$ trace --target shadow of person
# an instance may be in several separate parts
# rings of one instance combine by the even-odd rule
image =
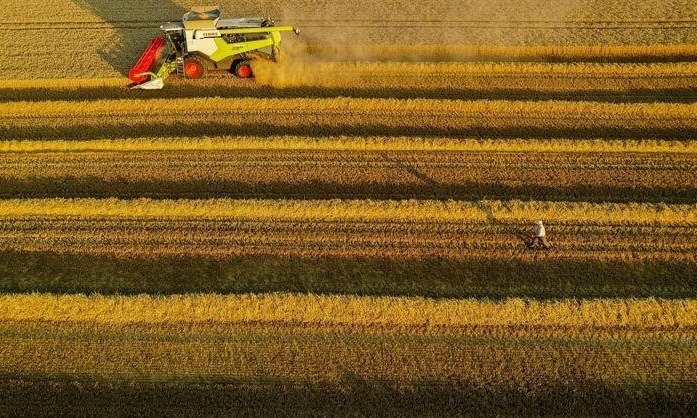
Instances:
[[[128,7],[124,6],[122,2],[111,0],[73,0],[77,5],[87,10],[107,23],[111,23],[111,27],[116,31],[118,36],[109,44],[99,44],[97,52],[103,60],[122,75],[127,75],[129,70],[158,31],[160,25],[169,21],[179,20],[188,10],[170,0],[140,0],[136,6]]]

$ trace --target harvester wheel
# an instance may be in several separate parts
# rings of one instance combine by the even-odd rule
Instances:
[[[237,63],[234,68],[234,72],[237,77],[241,79],[244,79],[253,77],[252,69],[249,61],[244,60]]]
[[[202,77],[204,73],[204,68],[202,63],[198,60],[194,58],[189,58],[184,60],[184,75],[189,79],[197,79]]]

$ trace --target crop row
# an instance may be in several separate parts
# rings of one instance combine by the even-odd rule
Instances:
[[[199,294],[165,296],[125,296],[26,294],[0,294],[0,321],[36,321],[40,323],[83,323],[117,328],[131,324],[163,325],[180,323],[221,324],[245,323],[338,325],[343,326],[443,326],[454,327],[477,326],[494,326],[597,328],[633,328],[650,331],[657,329],[675,330],[684,329],[694,331],[697,326],[697,301],[693,299],[678,300],[644,299],[610,299],[541,301],[522,299],[509,299],[501,301],[479,300],[438,300],[422,298],[337,296],[291,294],[256,294],[234,295]]]
[[[225,150],[242,144],[212,142],[197,144],[193,141],[172,144],[175,151],[155,150],[158,145],[166,149],[169,144],[140,142],[119,144],[101,141],[96,143],[60,144],[45,143],[34,144],[30,142],[4,144],[4,148],[27,151],[0,153],[0,197],[146,197],[169,198],[231,197],[338,198],[427,198],[475,200],[484,196],[488,198],[553,200],[693,202],[697,196],[697,160],[692,154],[630,153],[607,153],[469,152],[433,150],[425,151],[345,151],[274,149],[265,150],[251,149]]]
[[[394,389],[401,387],[417,405],[428,404],[434,392],[448,388],[466,399],[486,391],[488,402],[496,404],[513,391],[543,398],[558,390],[573,391],[575,400],[602,400],[598,408],[612,407],[619,393],[639,400],[644,393],[666,388],[684,402],[694,398],[696,353],[694,300],[564,300],[543,302],[521,299],[494,301],[295,295],[285,294],[225,296],[214,295],[109,297],[95,296],[0,295],[0,339],[5,350],[0,351],[0,374],[13,382],[14,390],[38,380],[53,382],[51,392],[71,381],[90,389],[126,381],[134,388],[143,382],[168,382],[199,386],[198,390],[215,390],[214,385],[294,385],[297,392],[311,394],[314,384],[352,391],[356,384],[382,383],[383,391],[373,393],[382,403],[395,396]],[[231,389],[218,395],[232,402],[245,392]],[[605,388],[606,397],[597,397],[597,387]],[[669,399],[666,393],[653,399],[654,403]],[[457,411],[459,402],[449,407]]]
[[[488,144],[445,142],[440,150],[438,139],[429,151],[388,151],[379,147],[391,148],[391,143],[367,143],[357,138],[343,140],[347,148],[364,146],[372,151],[344,150],[339,151],[292,149],[303,144],[302,139],[279,139],[277,144],[255,140],[205,141],[149,141],[55,143],[27,141],[1,144],[0,149],[9,150],[0,154],[0,197],[142,197],[175,198],[219,197],[354,198],[398,199],[403,198],[475,199],[482,198],[594,201],[692,202],[697,196],[697,159],[690,153],[658,153],[660,149],[681,151],[680,146],[638,145],[637,150],[649,149],[646,153],[623,152],[481,152],[465,151],[468,147],[486,149]],[[342,148],[342,141],[307,141],[308,146]],[[427,147],[426,142],[395,139],[395,148],[403,146]],[[503,141],[499,148],[516,147]],[[444,151],[461,146],[462,151]],[[289,143],[291,149],[279,148]],[[498,146],[490,142],[492,150]]]
[[[94,217],[195,218],[206,219],[292,221],[307,221],[412,222],[526,222],[539,218],[561,223],[609,224],[662,225],[690,226],[697,222],[697,207],[693,204],[676,205],[660,204],[605,204],[558,202],[486,201],[473,202],[443,201],[353,201],[235,200],[223,199],[201,200],[176,200],[58,199],[10,199],[0,201],[0,212],[3,220],[37,217]]]
[[[626,137],[637,139],[690,139],[694,137],[697,105],[656,103],[622,104],[579,102],[467,101],[418,99],[411,100],[338,98],[334,99],[250,99],[199,98],[173,101],[164,99],[140,100],[101,100],[85,102],[9,102],[0,107],[0,137],[4,139],[43,139],[54,137],[61,139],[90,139],[107,136],[114,138],[139,136],[208,135],[244,134],[321,135],[446,135],[492,137],[576,137],[591,138]]]
[[[628,26],[590,30],[570,25],[556,29],[539,27],[473,28],[432,24],[425,27],[410,27],[401,23],[384,28],[385,23],[369,25],[351,24],[340,27],[307,27],[299,41],[286,36],[282,51],[301,60],[305,54],[292,52],[309,43],[309,50],[320,59],[362,61],[368,60],[407,61],[515,60],[524,61],[533,60],[542,61],[553,60],[630,62],[635,61],[690,62],[695,57],[693,36],[688,28],[671,27],[667,25],[645,28]],[[122,27],[114,25],[74,23],[64,22],[60,26],[35,24],[20,29],[9,25],[0,28],[0,41],[4,46],[5,58],[0,65],[1,77],[5,79],[58,78],[80,74],[86,77],[116,77],[126,73],[157,30],[158,24],[135,24]],[[354,44],[346,46],[346,39],[354,40]],[[52,14],[45,20],[56,21]],[[462,39],[467,39],[467,46],[462,46]],[[442,45],[431,49],[429,44]],[[27,50],[26,45],[32,45],[31,51]],[[26,12],[20,19],[26,19]]]
[[[541,45],[503,45],[499,44],[485,45],[420,45],[416,43],[387,45],[383,44],[360,45],[337,42],[330,44],[306,44],[298,54],[306,54],[320,59],[353,61],[357,59],[368,61],[433,61],[438,62],[483,60],[481,61],[558,62],[675,62],[690,61],[692,57],[697,56],[697,47],[692,44],[678,43],[661,45],[641,44],[626,45],[608,44],[586,45],[563,45],[559,44]]]
[[[604,120],[638,118],[661,120],[667,123],[682,119],[689,120],[694,119],[697,105],[691,104],[648,103],[644,104],[621,104],[559,101],[537,102],[498,100],[470,101],[422,99],[401,100],[393,99],[365,99],[343,98],[321,99],[309,98],[287,99],[231,99],[211,97],[207,98],[185,99],[173,102],[163,99],[139,100],[99,100],[76,103],[63,101],[27,102],[9,102],[0,107],[0,118],[40,118],[76,116],[78,108],[83,115],[95,117],[127,115],[140,116],[154,112],[166,117],[170,114],[186,112],[191,116],[211,114],[231,115],[240,112],[252,114],[266,112],[284,112],[290,115],[323,113],[340,115],[350,113],[363,114],[367,113],[402,114],[407,118],[411,113],[418,114],[427,113],[436,118],[446,113],[454,117],[479,117],[483,119],[498,117],[511,117],[588,119],[597,118]]]
[[[32,140],[22,141],[14,140],[0,141],[0,153],[106,152],[120,152],[195,151],[200,152],[219,151],[283,150],[310,151],[357,151],[372,152],[407,151],[460,152],[575,153],[592,153],[675,154],[697,154],[697,141],[635,140],[572,139],[556,138],[552,140],[536,139],[482,139],[447,137],[439,137],[335,136],[331,137],[281,136],[247,137],[246,136],[229,136],[186,138],[182,137],[110,139],[74,140]]]
[[[257,82],[279,87],[313,86],[327,88],[347,87],[385,89],[419,89],[423,90],[446,89],[455,92],[472,90],[508,90],[513,99],[517,91],[532,90],[541,92],[570,90],[575,91],[590,90],[594,91],[615,92],[636,89],[687,89],[695,86],[694,80],[697,75],[697,66],[691,63],[648,64],[534,63],[455,63],[451,62],[431,63],[379,62],[332,62],[290,61],[284,64],[260,61],[253,63]]]
[[[7,375],[50,378],[71,377],[78,379],[129,381],[247,382],[252,383],[270,381],[339,383],[350,376],[372,380],[410,383],[455,384],[460,382],[503,390],[511,387],[541,393],[554,384],[582,385],[589,380],[596,383],[628,387],[674,386],[678,388],[693,385],[697,378],[694,369],[697,359],[694,340],[676,344],[671,341],[625,339],[615,344],[578,343],[572,339],[481,338],[432,338],[356,337],[339,333],[319,336],[302,333],[239,336],[222,333],[217,335],[172,335],[155,338],[132,333],[126,328],[121,332],[83,332],[68,338],[61,332],[25,332],[15,336],[4,334],[0,339],[6,349],[0,352],[0,373]]]
[[[36,216],[36,209],[26,204],[21,216],[16,212],[21,205],[11,206],[0,227],[1,248],[6,251],[126,256],[195,256],[227,259],[244,256],[317,257],[381,257],[399,259],[425,259],[437,257],[449,259],[488,258],[508,258],[518,260],[546,260],[583,259],[665,261],[673,260],[677,263],[694,263],[697,249],[693,224],[674,220],[665,226],[655,221],[681,212],[690,217],[689,209],[675,210],[664,206],[665,213],[654,213],[652,224],[648,213],[630,223],[625,216],[640,210],[640,204],[622,214],[623,208],[615,206],[620,217],[612,216],[614,227],[595,217],[583,217],[580,210],[573,219],[553,216],[553,212],[537,212],[538,218],[548,220],[548,229],[553,239],[553,248],[543,253],[527,249],[526,242],[531,238],[533,216],[522,222],[507,214],[502,217],[493,209],[488,222],[478,217],[487,215],[473,208],[438,213],[438,205],[430,206],[435,210],[427,215],[414,208],[404,207],[400,210],[377,204],[362,214],[359,206],[349,208],[349,217],[341,213],[345,206],[335,201],[317,202],[273,208],[263,204],[222,208],[199,203],[196,208],[182,208],[182,204],[143,204],[106,208],[100,203],[87,201],[68,210],[59,203],[48,210],[52,215]],[[115,215],[131,206],[129,214]],[[244,214],[257,208],[260,214]],[[196,217],[186,217],[183,213],[197,213]],[[463,219],[452,218],[459,213]],[[566,211],[567,217],[575,211]]]

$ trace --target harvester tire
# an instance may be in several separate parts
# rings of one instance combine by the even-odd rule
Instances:
[[[236,63],[234,67],[234,73],[238,78],[243,79],[252,78],[253,76],[252,69],[249,61],[243,60]]]
[[[191,79],[196,79],[201,78],[204,74],[205,70],[203,64],[197,59],[193,58],[189,58],[184,60],[184,74],[186,78]]]

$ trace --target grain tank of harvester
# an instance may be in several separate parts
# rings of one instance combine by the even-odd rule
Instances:
[[[164,85],[164,80],[173,74],[192,79],[201,78],[207,70],[229,70],[240,78],[252,78],[251,59],[276,60],[282,32],[293,32],[297,35],[299,31],[291,26],[276,26],[272,20],[257,17],[221,19],[221,12],[217,6],[194,7],[180,21],[167,23],[159,27],[162,33],[154,38],[129,72],[129,78],[133,83],[132,88],[149,89],[161,89]]]

